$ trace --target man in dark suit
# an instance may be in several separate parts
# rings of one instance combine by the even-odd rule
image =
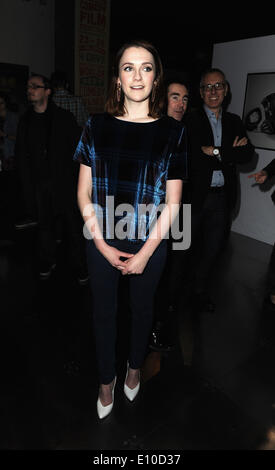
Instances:
[[[237,194],[237,182],[236,165],[246,163],[251,159],[254,153],[254,148],[248,139],[241,119],[236,115],[225,111],[222,106],[228,91],[228,86],[224,73],[218,69],[209,69],[202,76],[200,84],[200,94],[203,102],[202,107],[191,112],[186,118],[186,123],[189,141],[189,150],[192,214],[192,242],[191,247],[192,261],[191,266],[195,268],[194,277],[194,303],[197,311],[214,311],[215,307],[207,292],[207,282],[212,268],[222,247],[233,208],[236,202]]]
[[[23,192],[22,202],[29,216],[38,220],[38,256],[40,279],[48,279],[55,266],[55,252],[56,238],[55,229],[57,220],[62,218],[66,225],[66,232],[69,237],[74,265],[80,283],[87,279],[87,275],[84,246],[84,240],[82,235],[80,218],[76,200],[77,168],[72,158],[80,136],[81,131],[72,113],[57,106],[50,101],[51,89],[49,80],[42,75],[34,74],[28,79],[27,94],[30,107],[21,118],[18,126],[15,150],[16,167]]]
[[[166,264],[155,297],[155,321],[150,340],[149,347],[153,350],[161,352],[168,352],[174,347],[175,337],[174,331],[176,323],[175,319],[176,315],[176,304],[178,293],[180,289],[183,260],[183,253],[179,251],[172,252],[172,239],[170,238],[168,242],[168,250]],[[189,98],[189,90],[187,84],[180,79],[175,77],[166,82],[166,97],[164,109],[167,115],[179,121],[183,122],[184,116],[187,110]],[[182,199],[183,203],[187,203],[187,180],[184,180],[183,192]],[[180,211],[180,218],[182,215],[182,211]]]

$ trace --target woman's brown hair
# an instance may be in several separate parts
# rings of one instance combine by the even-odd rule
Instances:
[[[154,59],[156,71],[153,88],[149,98],[149,113],[147,115],[155,119],[161,117],[164,99],[163,80],[163,67],[158,52],[152,44],[143,40],[135,40],[123,45],[118,51],[115,58],[113,69],[113,75],[111,79],[105,110],[110,114],[117,116],[123,116],[126,112],[124,104],[124,94],[121,88],[119,93],[118,91],[117,80],[119,76],[119,65],[121,58],[125,51],[127,49],[131,47],[140,47],[149,51],[152,55]]]

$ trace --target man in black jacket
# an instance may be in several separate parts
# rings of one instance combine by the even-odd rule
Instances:
[[[202,76],[200,84],[200,92],[203,103],[202,107],[188,114],[186,120],[189,142],[189,150],[192,214],[192,243],[191,247],[192,259],[192,265],[195,269],[194,296],[196,310],[201,311],[214,311],[215,306],[209,297],[207,291],[207,281],[214,263],[222,247],[232,211],[235,205],[237,196],[237,180],[236,165],[249,162],[254,153],[254,148],[247,138],[242,121],[237,115],[227,112],[221,108],[228,91],[228,86],[224,73],[218,69],[209,69]]]
[[[168,245],[168,250],[166,264],[155,297],[155,322],[150,340],[149,347],[156,351],[163,352],[167,352],[174,348],[176,323],[176,306],[182,279],[181,279],[184,262],[184,253],[179,250],[174,252],[172,249],[172,238],[170,238]],[[169,80],[166,84],[166,90],[165,111],[167,115],[179,121],[183,122],[184,116],[187,110],[189,98],[189,92],[187,84],[176,77]],[[183,186],[182,203],[188,203],[188,184],[186,179]],[[180,211],[180,217],[182,217],[182,211]]]
[[[50,83],[46,77],[35,73],[29,78],[27,86],[27,96],[31,105],[19,122],[15,150],[16,165],[23,192],[23,203],[27,212],[38,220],[38,254],[40,278],[47,279],[55,266],[55,254],[56,236],[55,232],[56,220],[62,218],[66,221],[66,227],[71,243],[71,250],[75,267],[78,271],[79,279],[88,276],[85,272],[85,261],[84,250],[76,198],[77,168],[72,159],[81,131],[72,113],[62,109],[50,101],[51,90]]]

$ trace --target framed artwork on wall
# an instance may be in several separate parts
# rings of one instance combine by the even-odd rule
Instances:
[[[255,147],[270,150],[275,150],[275,72],[265,72],[261,73],[248,73],[247,76],[246,88],[243,112],[243,121],[248,135],[252,143]]]

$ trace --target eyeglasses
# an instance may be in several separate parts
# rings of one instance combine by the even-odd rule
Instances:
[[[225,83],[223,82],[217,82],[214,84],[210,84],[202,85],[201,88],[204,92],[212,92],[213,89],[217,91],[222,90],[224,89],[225,85]]]
[[[26,88],[29,89],[29,88],[32,89],[45,88],[47,87],[35,84],[28,84]]]

